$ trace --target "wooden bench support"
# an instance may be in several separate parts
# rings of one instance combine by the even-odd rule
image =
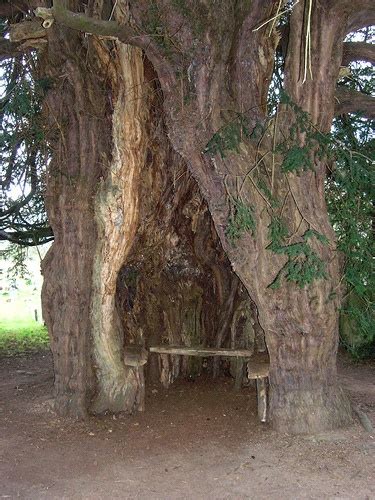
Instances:
[[[246,363],[246,359],[245,361],[241,358],[237,358],[236,363],[236,371],[235,384],[235,388],[236,390],[240,390],[242,386],[243,377],[244,373],[244,364]]]
[[[267,353],[254,355],[252,351],[243,349],[207,348],[202,347],[198,348],[191,347],[169,346],[152,346],[149,350],[160,355],[161,358],[171,355],[196,356],[207,357],[214,356],[233,357],[237,358],[237,364],[235,382],[235,388],[240,390],[242,383],[244,364],[247,362],[248,378],[256,380],[257,394],[258,415],[261,422],[266,422],[268,417],[267,413],[268,405],[268,387],[269,365],[269,359]]]
[[[143,366],[147,363],[148,357],[148,352],[143,346],[137,345],[129,345],[124,347],[124,365],[134,370],[134,374],[138,382],[139,390],[137,397],[136,404],[138,411],[144,411],[145,399],[145,385],[144,370]]]
[[[267,398],[268,400],[267,387],[267,378],[259,378],[256,380],[257,392],[257,400],[258,412],[258,416],[261,422],[267,422],[267,409],[268,403]]]
[[[242,349],[211,348],[200,347],[198,348],[190,347],[168,346],[154,346],[149,348],[150,352],[162,354],[180,355],[189,356],[195,356],[206,357],[217,356],[230,357],[245,358],[249,359],[253,355],[253,351]]]
[[[196,348],[192,347],[170,346],[153,346],[149,348],[150,352],[156,353],[160,355],[162,366],[169,354],[170,355],[195,356],[200,357],[233,357],[237,358],[236,362],[236,366],[235,389],[237,390],[241,389],[244,370],[244,366],[249,360],[253,354],[253,351],[242,349],[211,348],[203,347]],[[169,380],[165,383],[163,375],[163,370],[161,370],[161,381],[166,388],[169,384]]]
[[[247,363],[248,371],[248,379],[256,379],[257,394],[258,416],[261,422],[266,422],[268,418],[268,388],[269,366],[269,358],[265,355],[255,357]]]

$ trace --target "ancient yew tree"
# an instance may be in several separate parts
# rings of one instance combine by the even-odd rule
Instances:
[[[374,23],[375,14],[370,1],[304,0],[290,6],[279,0],[152,0],[122,1],[98,0],[86,2],[55,0],[51,2],[15,2],[19,7],[1,4],[4,11],[16,18],[7,50],[20,51],[38,47],[38,73],[49,82],[42,107],[52,152],[47,174],[45,202],[55,241],[43,264],[43,307],[54,354],[56,407],[60,413],[81,416],[88,412],[131,411],[142,406],[143,368],[124,366],[123,343],[149,344],[157,340],[172,343],[219,345],[235,341],[236,322],[240,316],[255,327],[258,344],[263,330],[270,359],[270,419],[275,428],[299,433],[333,428],[350,421],[350,407],[337,382],[338,311],[341,299],[340,264],[334,233],[329,222],[324,191],[327,172],[333,165],[326,139],[335,114],[359,110],[374,116],[374,101],[358,92],[335,88],[344,59],[374,60],[373,46],[344,45],[346,34]],[[276,113],[268,113],[267,99],[277,53],[283,58],[283,84]],[[179,370],[193,367],[168,366],[166,376],[174,378]]]

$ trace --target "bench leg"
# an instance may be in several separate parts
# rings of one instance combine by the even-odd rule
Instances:
[[[144,367],[140,366],[137,371],[138,371],[137,376],[139,384],[138,405],[138,411],[143,412],[145,408],[145,386]]]
[[[267,403],[268,405],[267,396],[267,377],[265,377],[256,379],[257,391],[258,416],[261,422],[267,422]]]
[[[240,390],[242,386],[243,376],[244,361],[240,358],[237,358],[236,363],[236,369],[235,386],[235,390]]]

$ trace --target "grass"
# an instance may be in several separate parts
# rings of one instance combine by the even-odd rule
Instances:
[[[0,355],[4,355],[9,356],[26,354],[40,351],[47,350],[49,346],[49,339],[47,329],[41,324],[33,320],[27,319],[0,319]]]

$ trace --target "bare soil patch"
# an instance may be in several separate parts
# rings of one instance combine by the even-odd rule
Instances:
[[[179,381],[167,391],[158,386],[147,387],[146,412],[131,416],[94,418],[81,422],[57,418],[52,409],[52,365],[50,355],[41,353],[24,357],[0,358],[0,498],[55,499],[246,499],[309,499],[336,498],[375,499],[375,437],[364,431],[357,422],[347,429],[315,436],[297,437],[277,434],[257,421],[255,389],[247,387],[236,393],[231,379],[216,380],[199,378],[193,382]],[[353,401],[375,422],[375,363],[355,364],[343,356],[340,361],[341,378]]]

